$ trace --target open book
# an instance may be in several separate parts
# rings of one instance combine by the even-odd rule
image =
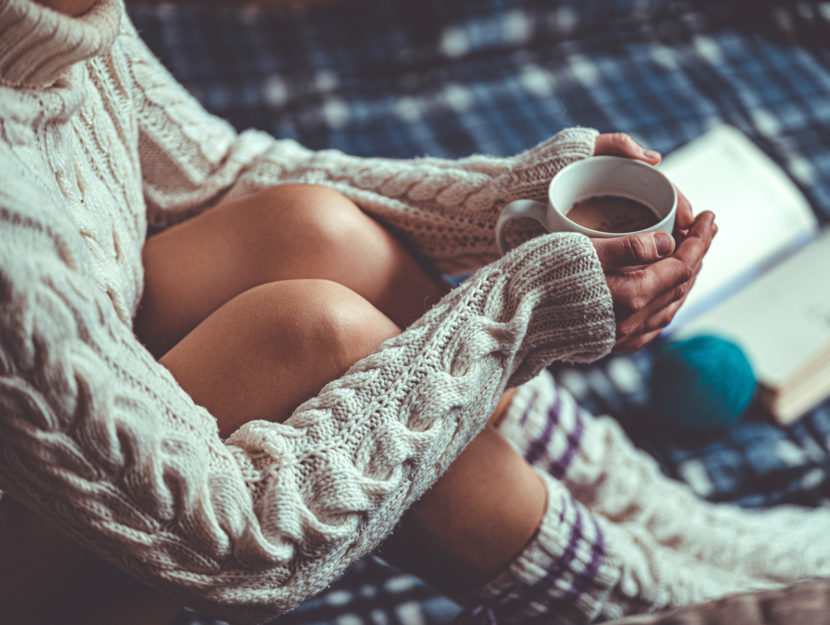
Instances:
[[[820,234],[814,212],[793,182],[753,143],[735,128],[720,126],[671,154],[661,167],[690,200],[696,212],[711,210],[716,214],[719,230],[686,303],[666,332],[684,336],[707,333],[725,337],[740,345],[753,365],[761,388],[760,399],[780,423],[793,421],[830,394],[830,290],[826,276],[830,268],[830,233]]]

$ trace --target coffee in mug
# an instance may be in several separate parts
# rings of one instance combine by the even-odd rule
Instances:
[[[499,251],[504,254],[508,248],[505,227],[510,220],[527,217],[536,221],[548,232],[578,232],[594,238],[609,238],[647,231],[663,231],[671,234],[673,230],[678,200],[674,186],[664,174],[652,166],[634,159],[601,155],[576,161],[562,168],[549,184],[546,203],[527,199],[513,201],[503,209],[496,223],[495,234]]]
[[[616,195],[595,195],[575,202],[565,215],[570,220],[589,229],[610,233],[626,233],[644,230],[657,224],[660,220],[656,213],[647,205],[636,200]]]

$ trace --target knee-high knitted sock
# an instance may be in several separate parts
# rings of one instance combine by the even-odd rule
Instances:
[[[709,503],[696,496],[686,485],[664,476],[650,455],[635,448],[616,421],[607,417],[598,418],[579,408],[571,395],[555,383],[547,371],[520,387],[498,429],[534,466],[560,480],[568,491],[588,509],[621,527],[636,528],[658,543],[723,569],[742,572],[754,578],[783,581],[830,575],[830,509],[815,510],[788,506],[763,511],[745,510],[733,505]]]
[[[537,468],[545,484],[548,498],[545,514],[533,539],[502,573],[472,597],[483,604],[462,616],[459,622],[504,625],[543,622],[547,625],[576,625],[695,602],[744,590],[762,588],[770,584],[741,574],[724,570],[660,544],[642,527],[617,525],[590,511],[572,497],[563,484]]]

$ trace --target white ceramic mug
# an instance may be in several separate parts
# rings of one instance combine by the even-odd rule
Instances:
[[[571,163],[558,172],[549,183],[547,203],[530,200],[517,200],[506,206],[497,220],[495,234],[500,253],[504,254],[508,248],[505,238],[505,225],[511,220],[517,218],[531,218],[541,224],[547,232],[578,232],[594,238],[608,238],[631,235],[636,232],[616,233],[590,229],[568,219],[567,213],[576,202],[598,195],[611,195],[624,197],[644,204],[656,213],[659,221],[654,225],[635,232],[658,231],[673,232],[677,206],[677,193],[674,186],[664,174],[652,166],[634,159],[611,156],[594,156]]]

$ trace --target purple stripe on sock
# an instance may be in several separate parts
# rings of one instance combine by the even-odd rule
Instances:
[[[566,473],[580,445],[582,436],[584,432],[584,421],[581,415],[581,408],[577,407],[574,414],[575,424],[573,431],[569,432],[566,437],[566,449],[563,455],[559,458],[553,461],[548,468],[548,473],[557,479],[561,479]]]
[[[566,595],[551,604],[551,612],[563,611],[574,607],[581,596],[589,592],[596,587],[599,570],[605,556],[604,543],[604,535],[595,519],[591,517],[597,537],[591,546],[591,560],[584,571],[575,575],[572,586]]]
[[[496,615],[500,613],[508,614],[519,611],[529,603],[534,600],[544,599],[548,594],[549,587],[566,572],[576,556],[577,547],[583,538],[582,525],[582,518],[577,509],[576,519],[571,528],[566,549],[554,560],[544,576],[533,584],[526,587],[519,586],[510,588],[510,593],[505,593],[496,599],[493,610]],[[563,502],[568,500],[563,498]]]
[[[514,610],[518,610],[527,603],[529,597],[538,583],[524,588],[518,582],[514,585],[509,585],[504,587],[494,596],[473,610],[485,607],[494,613],[499,612],[507,614]],[[553,571],[563,571],[562,559],[568,557],[568,563],[573,557],[573,552],[569,553],[575,544],[574,537],[581,535],[581,528],[573,527],[571,533],[568,547],[554,562],[544,579],[553,579]],[[562,513],[560,517],[560,525],[563,521],[566,498],[563,498]],[[582,522],[578,517],[577,522]]]
[[[578,547],[585,539],[583,531],[583,516],[577,507],[575,520],[571,528],[567,546],[563,553],[553,561],[545,576],[532,585],[525,587],[520,585],[508,586],[497,595],[488,601],[464,612],[454,625],[498,625],[499,621],[515,620],[515,614],[521,611],[532,601],[546,604],[549,608],[546,614],[541,615],[537,618],[526,619],[522,622],[530,624],[534,621],[549,622],[558,615],[564,615],[570,610],[572,617],[578,616],[572,612],[581,597],[596,588],[598,573],[605,557],[604,536],[594,517],[590,517],[595,529],[596,538],[591,544],[591,559],[583,572],[572,573],[573,579],[569,588],[561,597],[553,597],[548,594],[551,586],[569,570],[575,558]],[[569,505],[577,505],[569,498],[564,498],[562,509]],[[594,615],[584,614],[586,621]]]
[[[547,612],[531,619],[527,619],[523,622],[529,625],[535,622],[550,622],[552,614],[561,616],[570,615],[569,622],[575,622],[578,616],[583,617],[586,623],[596,615],[592,614],[585,614],[576,610],[577,603],[582,596],[589,593],[597,587],[597,578],[600,567],[605,557],[604,542],[604,535],[592,515],[591,520],[594,526],[596,534],[596,539],[591,545],[591,558],[584,571],[574,574],[571,586],[565,594],[560,597],[549,598],[547,602]]]
[[[574,522],[569,536],[567,548],[560,557],[556,559],[546,575],[531,586],[526,594],[526,601],[539,600],[541,601],[547,597],[550,586],[558,579],[562,577],[562,573],[568,571],[575,558],[579,544],[584,541],[583,524],[583,520],[578,508],[576,511],[576,518]]]
[[[528,463],[533,465],[541,458],[550,442],[555,428],[559,421],[561,406],[560,394],[557,393],[553,402],[547,412],[547,416],[544,428],[540,436],[532,440],[528,445],[525,454],[525,458]]]

